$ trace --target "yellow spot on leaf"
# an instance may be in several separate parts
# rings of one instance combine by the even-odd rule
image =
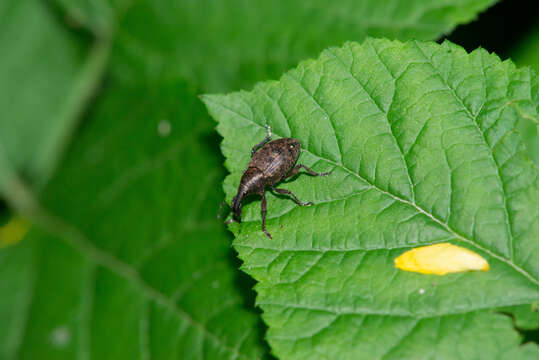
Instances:
[[[16,216],[12,218],[4,226],[0,226],[0,248],[14,244],[21,240],[26,234],[30,226],[28,222],[24,219],[20,217]]]
[[[396,268],[406,271],[416,272],[424,274],[429,274],[444,275],[448,273],[463,272],[471,270],[489,271],[489,264],[485,259],[476,253],[465,248],[447,243],[441,243],[433,245],[420,247],[407,251],[394,260]]]

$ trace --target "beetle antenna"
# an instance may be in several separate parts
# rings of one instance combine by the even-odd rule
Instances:
[[[224,200],[222,201],[221,202],[219,208],[218,214],[217,215],[217,219],[221,219],[222,209],[223,211],[223,205],[227,205],[228,207],[228,202],[227,204]]]

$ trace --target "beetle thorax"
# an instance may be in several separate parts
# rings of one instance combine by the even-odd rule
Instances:
[[[289,138],[283,138],[269,142],[269,143],[264,146],[254,155],[249,164],[249,167],[255,167],[263,172],[268,185],[274,184],[284,177],[297,161],[300,151],[300,144],[297,139]]]

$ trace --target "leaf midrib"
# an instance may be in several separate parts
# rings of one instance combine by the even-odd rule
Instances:
[[[494,308],[498,308],[507,306],[511,306],[528,305],[536,299],[534,298],[529,298],[528,300],[522,299],[519,301],[512,302],[508,305],[508,303],[503,301],[498,304],[490,304],[483,306],[479,306],[469,309],[458,311],[449,311],[441,313],[440,312],[424,315],[417,313],[406,312],[396,313],[380,311],[374,311],[371,309],[366,307],[360,308],[353,308],[345,309],[334,307],[325,307],[313,306],[312,304],[290,303],[282,303],[267,301],[257,301],[257,306],[262,306],[266,305],[271,306],[275,306],[300,310],[304,310],[327,313],[339,316],[385,316],[402,318],[425,319],[430,319],[458,315],[462,315],[475,312],[492,310]]]

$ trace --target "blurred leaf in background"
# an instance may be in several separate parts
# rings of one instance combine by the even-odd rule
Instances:
[[[269,78],[275,78],[302,59],[315,56],[327,46],[340,44],[347,40],[360,40],[370,36],[406,39],[416,38],[424,40],[435,39],[453,29],[457,24],[469,21],[495,1],[491,0],[451,0],[440,3],[427,0],[403,1],[353,0],[331,1],[324,0],[308,1],[297,0],[261,2],[238,0],[199,1],[195,0],[172,2],[165,0],[137,1],[126,12],[118,29],[117,41],[113,57],[112,72],[128,82],[134,79],[153,81],[168,79],[184,78],[208,91],[226,91],[252,86],[254,82]]]
[[[317,56],[324,47],[371,36],[434,39],[452,30],[456,25],[470,20],[495,1],[454,0],[436,4],[430,1],[282,1],[263,3],[240,1],[192,1],[68,0],[33,1],[22,4],[10,0],[1,4],[0,29],[0,54],[21,46],[12,68],[0,68],[0,75],[14,80],[9,83],[0,82],[0,92],[39,90],[36,104],[13,100],[29,110],[7,105],[16,114],[38,113],[33,133],[27,126],[21,130],[17,126],[24,123],[22,115],[0,116],[0,145],[17,143],[25,157],[17,157],[19,147],[0,153],[0,179],[32,180],[38,189],[46,182],[77,119],[83,120],[66,157],[48,186],[38,192],[8,191],[10,203],[30,203],[36,205],[28,215],[38,224],[21,244],[0,251],[0,294],[0,332],[0,359],[39,358],[165,358],[262,358],[270,353],[263,341],[264,328],[253,308],[252,282],[237,271],[238,265],[229,247],[231,237],[215,219],[224,175],[218,147],[220,140],[195,95],[210,91],[227,91],[251,86],[257,81],[275,77],[304,58]],[[52,27],[56,37],[43,37],[47,32],[34,28],[26,12]],[[84,107],[103,74],[106,80],[91,106]],[[23,31],[33,31],[29,41],[14,43],[12,37]],[[32,78],[56,86],[53,92],[46,86],[31,88]],[[49,46],[61,48],[54,53]]]
[[[261,358],[265,352],[257,316],[238,289],[241,279],[235,269],[224,228],[215,218],[222,191],[216,181],[224,174],[215,152],[217,145],[207,146],[213,140],[212,126],[194,92],[183,84],[163,85],[158,88],[111,86],[92,112],[92,121],[86,122],[60,170],[42,195],[43,208],[35,215],[41,227],[52,235],[34,229],[18,247],[0,253],[2,277],[13,288],[2,292],[2,328],[5,358],[43,358],[90,357],[99,359],[180,357],[188,351],[203,358]],[[178,98],[185,99],[179,108]]]
[[[26,1],[7,0],[0,5],[0,106],[2,110],[0,121],[0,192],[9,197],[11,193],[11,183],[7,177],[11,173],[21,176],[31,184],[42,186],[50,176],[68,140],[75,123],[100,80],[106,57],[107,45],[102,42],[95,42],[83,34],[70,31],[47,2],[34,0]]]
[[[53,0],[52,2],[57,6],[59,10],[63,10],[64,15],[69,23],[73,26],[85,28],[97,37],[102,38],[110,37],[114,29],[116,21],[116,16],[121,13],[121,10],[130,4],[133,0]]]

